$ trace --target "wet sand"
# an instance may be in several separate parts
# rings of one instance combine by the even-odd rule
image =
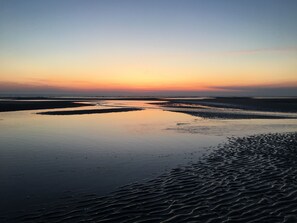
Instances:
[[[175,112],[179,112],[203,118],[214,119],[294,119],[297,117],[292,117],[284,115],[277,115],[261,114],[257,114],[249,113],[245,111],[244,113],[237,113],[233,111],[218,111],[209,109],[205,109],[201,110],[202,109],[197,109],[196,111],[190,110],[172,110]]]
[[[195,99],[182,99],[184,98],[168,100],[168,102],[164,105],[168,107],[169,106],[177,104],[182,104],[190,106],[208,106],[220,108],[226,108],[241,109],[255,111],[261,111],[284,112],[297,112],[297,98],[265,98],[233,97],[219,97],[215,98]]]
[[[3,98],[0,101],[0,112],[27,110],[29,110],[63,108],[85,106],[87,102],[92,107],[91,101],[118,100],[124,100],[147,101],[153,100],[156,101],[167,101],[162,103],[152,103],[165,108],[175,109],[176,108],[185,113],[208,118],[231,118],[234,116],[234,118],[283,118],[282,116],[274,117],[276,116],[260,115],[256,115],[252,114],[239,116],[234,114],[234,115],[232,111],[228,113],[227,111],[223,112],[221,111],[216,114],[213,112],[209,113],[209,108],[236,109],[241,109],[246,111],[279,112],[290,112],[297,113],[297,98],[269,99],[241,98],[202,98],[193,99],[177,98],[173,99],[145,97],[104,97],[62,98],[43,98],[41,97],[33,98],[27,97],[29,98]],[[204,111],[198,111],[194,113],[191,111],[186,110],[188,109],[193,109],[206,110]],[[86,103],[79,103],[84,102]]]
[[[31,213],[27,213],[14,219],[15,222],[140,222],[275,222],[297,222],[297,132],[280,134],[265,134],[239,138],[229,138],[227,143],[218,146],[215,151],[193,164],[182,167],[178,167],[152,180],[142,183],[136,183],[128,185],[105,197],[98,197],[94,194],[81,197],[67,197],[58,203],[44,209],[37,209]]]
[[[296,114],[297,112],[297,98],[271,99],[242,98],[223,98],[201,99],[181,99],[170,99],[163,103],[154,103],[160,106],[169,111],[175,112],[179,112],[203,118],[214,119],[284,119],[297,118]]]
[[[61,108],[66,108],[77,107],[86,106],[86,104],[81,104],[76,102],[70,101],[29,101],[3,100],[5,101],[0,101],[0,112],[9,112],[14,111],[31,110],[48,109]],[[93,104],[89,104],[90,107]]]
[[[91,114],[98,114],[109,113],[122,112],[135,111],[142,110],[141,108],[137,108],[131,107],[132,108],[127,107],[123,108],[119,108],[103,109],[82,110],[70,110],[58,111],[40,112],[36,114],[49,115],[74,115]]]

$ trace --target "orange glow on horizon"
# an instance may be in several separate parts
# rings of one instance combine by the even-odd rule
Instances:
[[[119,55],[116,57],[97,57],[76,61],[70,58],[63,60],[60,58],[55,58],[27,60],[22,60],[15,58],[2,58],[0,65],[0,74],[2,83],[15,83],[28,86],[27,88],[37,88],[48,87],[63,90],[80,91],[84,92],[93,91],[133,91],[131,92],[146,91],[213,91],[217,90],[224,91],[221,87],[228,86],[266,86],[273,85],[277,86],[287,82],[288,86],[297,84],[296,71],[296,57],[282,55],[281,57],[271,55],[267,58],[260,55],[230,55],[169,55],[161,55],[147,55],[140,58],[132,56],[127,57]]]

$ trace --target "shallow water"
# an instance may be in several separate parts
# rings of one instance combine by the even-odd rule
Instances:
[[[207,152],[205,148],[223,142],[227,136],[239,136],[258,133],[295,131],[297,127],[297,120],[210,120],[194,117],[186,114],[164,111],[156,105],[151,105],[152,101],[108,101],[99,102],[96,106],[53,110],[75,110],[125,106],[130,107],[136,106],[145,108],[145,110],[119,113],[58,116],[39,115],[35,113],[45,110],[10,112],[0,113],[0,207],[3,212],[22,209],[35,205],[56,201],[60,197],[82,193],[104,195],[114,190],[118,187],[133,182],[155,177],[176,166],[186,164],[197,159]]]

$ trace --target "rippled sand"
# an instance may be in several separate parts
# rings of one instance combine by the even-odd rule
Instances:
[[[215,152],[203,158],[195,164],[175,169],[157,178],[142,184],[137,183],[126,186],[106,197],[99,197],[92,195],[76,198],[70,197],[55,205],[50,208],[34,211],[17,218],[16,222],[297,222],[297,133],[288,133],[286,134],[266,134],[240,138],[230,138],[227,144],[218,146]]]

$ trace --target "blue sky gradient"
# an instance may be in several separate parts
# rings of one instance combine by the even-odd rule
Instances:
[[[224,54],[256,54],[263,51],[265,55],[250,56],[245,61],[242,69],[250,64],[257,66],[258,61],[280,61],[280,67],[291,69],[287,75],[284,71],[284,77],[278,84],[297,82],[297,77],[293,77],[297,67],[293,65],[297,60],[297,0],[168,0],[53,0],[48,1],[32,0],[0,0],[0,66],[0,85],[9,86],[15,84],[32,86],[30,79],[50,79],[49,75],[37,74],[32,64],[42,65],[55,71],[55,67],[65,61],[69,64],[84,61],[97,61],[101,58],[128,58],[132,61],[136,58],[155,58],[166,55],[185,55],[183,60],[196,61],[198,65],[205,62],[195,58],[205,55],[221,55],[218,60],[225,64]],[[22,65],[26,63],[26,72],[30,73],[28,66],[32,67],[32,76],[22,74]],[[161,66],[169,66],[176,63],[171,61]],[[98,71],[98,79],[106,74]],[[122,78],[127,78],[121,74],[110,74]],[[234,58],[231,63],[238,64],[238,58]],[[106,64],[110,61],[102,59],[102,63]],[[88,80],[88,74],[81,74],[82,80],[84,75]],[[111,63],[110,67],[117,66],[117,63]],[[195,79],[201,79],[200,73]],[[262,82],[255,85],[263,86]],[[65,73],[65,78],[71,75]],[[96,66],[95,62],[89,66]],[[99,86],[98,91],[102,92]]]

